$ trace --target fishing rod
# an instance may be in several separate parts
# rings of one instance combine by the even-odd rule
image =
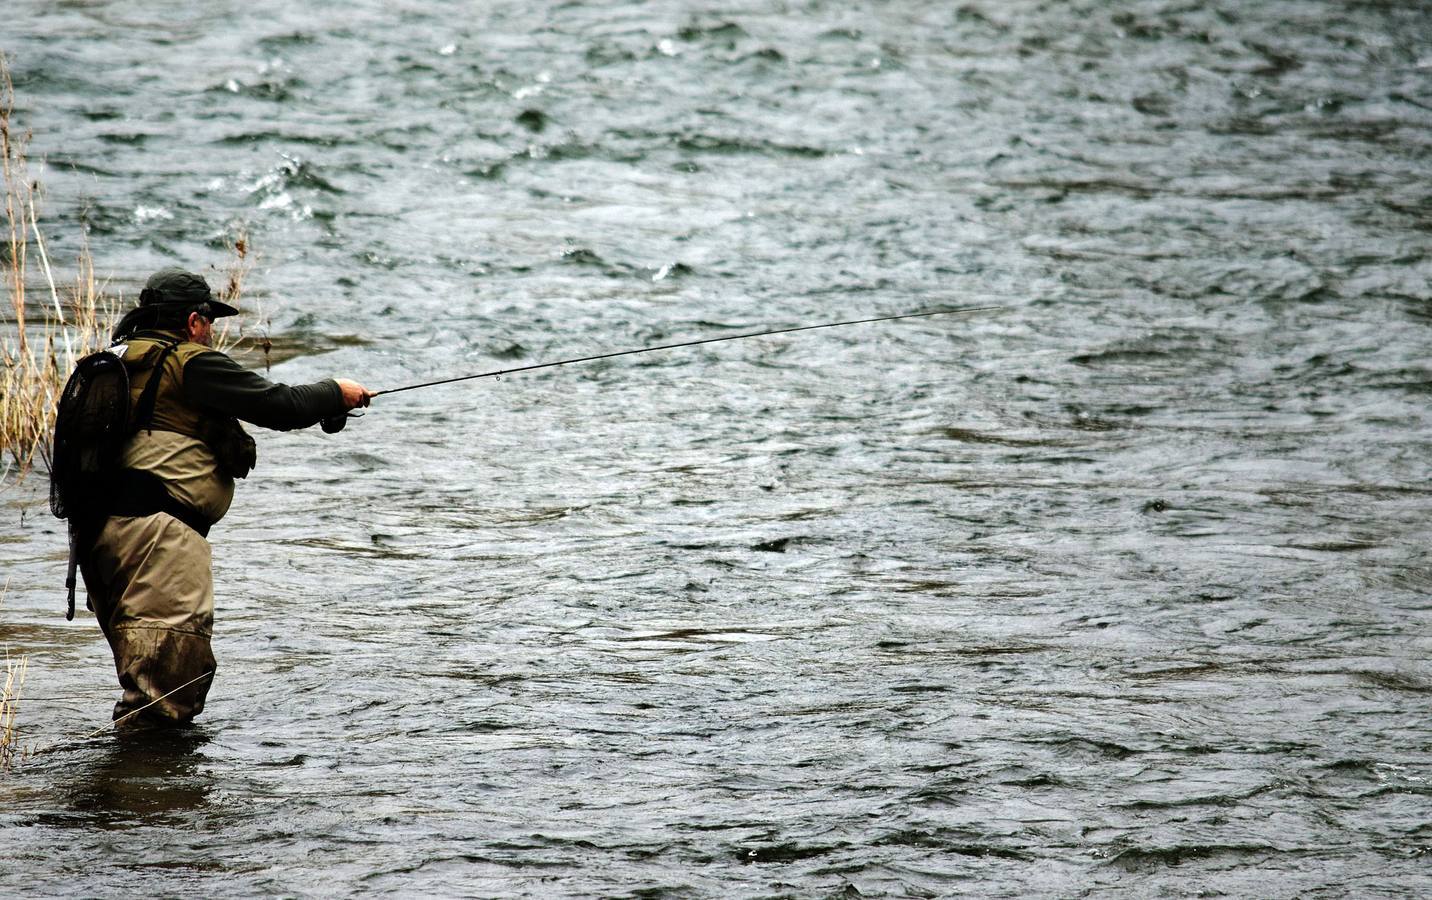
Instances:
[[[958,307],[835,322],[828,322],[716,337],[610,352],[446,378],[377,391],[369,395],[374,398],[385,395],[483,378],[499,378],[504,375],[645,353],[723,342],[820,329],[944,315],[961,315],[1000,309],[1004,307],[992,306]],[[336,416],[322,421],[323,431],[333,433],[342,429],[347,417]]]
[[[713,343],[746,339],[802,331],[932,316],[966,314],[1003,308],[998,306],[979,306],[934,310],[846,321],[806,325],[695,340],[605,353],[447,378],[373,392],[372,397],[487,377],[497,377],[509,374],[625,356]]]

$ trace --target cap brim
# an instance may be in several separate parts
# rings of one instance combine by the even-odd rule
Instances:
[[[208,303],[214,319],[225,317],[235,316],[239,314],[239,310],[231,305],[216,300],[210,299]]]

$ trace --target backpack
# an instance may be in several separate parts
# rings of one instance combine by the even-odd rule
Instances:
[[[135,409],[131,409],[129,368],[123,360],[129,345],[120,343],[81,358],[58,400],[51,464],[50,507],[56,517],[69,520],[69,557],[66,584],[68,591],[67,621],[74,618],[78,557],[87,550],[110,512],[117,492],[122,452],[128,438],[151,421],[165,362],[179,342],[165,345],[154,364],[155,374],[149,379]]]
[[[120,344],[91,354],[80,360],[67,382],[58,402],[50,472],[50,507],[56,517],[69,520],[69,558],[66,584],[68,591],[67,620],[74,619],[77,563],[83,548],[94,536],[95,526],[105,518],[107,493],[118,469],[123,446],[130,433],[130,377],[122,358],[127,346]]]

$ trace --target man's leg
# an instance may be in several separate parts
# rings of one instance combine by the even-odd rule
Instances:
[[[148,706],[138,718],[183,723],[201,713],[215,667],[211,646],[213,607],[210,547],[205,538],[164,512],[144,517],[111,517],[105,524],[88,557],[85,573],[96,615],[112,649],[119,682],[125,692],[114,709],[114,719]]]

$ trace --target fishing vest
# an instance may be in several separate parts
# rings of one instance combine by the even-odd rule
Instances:
[[[159,338],[129,338],[122,358],[130,378],[130,407],[132,414],[140,414],[142,399],[156,373],[156,366],[163,356],[163,373],[155,391],[152,415],[148,420],[133,422],[142,429],[170,431],[205,441],[207,414],[185,400],[183,392],[183,370],[188,361],[203,352],[210,352],[211,348],[193,342]]]
[[[219,471],[231,478],[245,478],[256,462],[255,444],[234,418],[208,411],[188,401],[184,393],[184,369],[189,361],[202,353],[213,352],[211,348],[198,343],[162,336],[133,337],[124,342],[125,349],[122,358],[130,378],[131,426],[136,430],[169,431],[197,439],[209,446],[218,463]],[[157,377],[157,385],[150,384]]]

